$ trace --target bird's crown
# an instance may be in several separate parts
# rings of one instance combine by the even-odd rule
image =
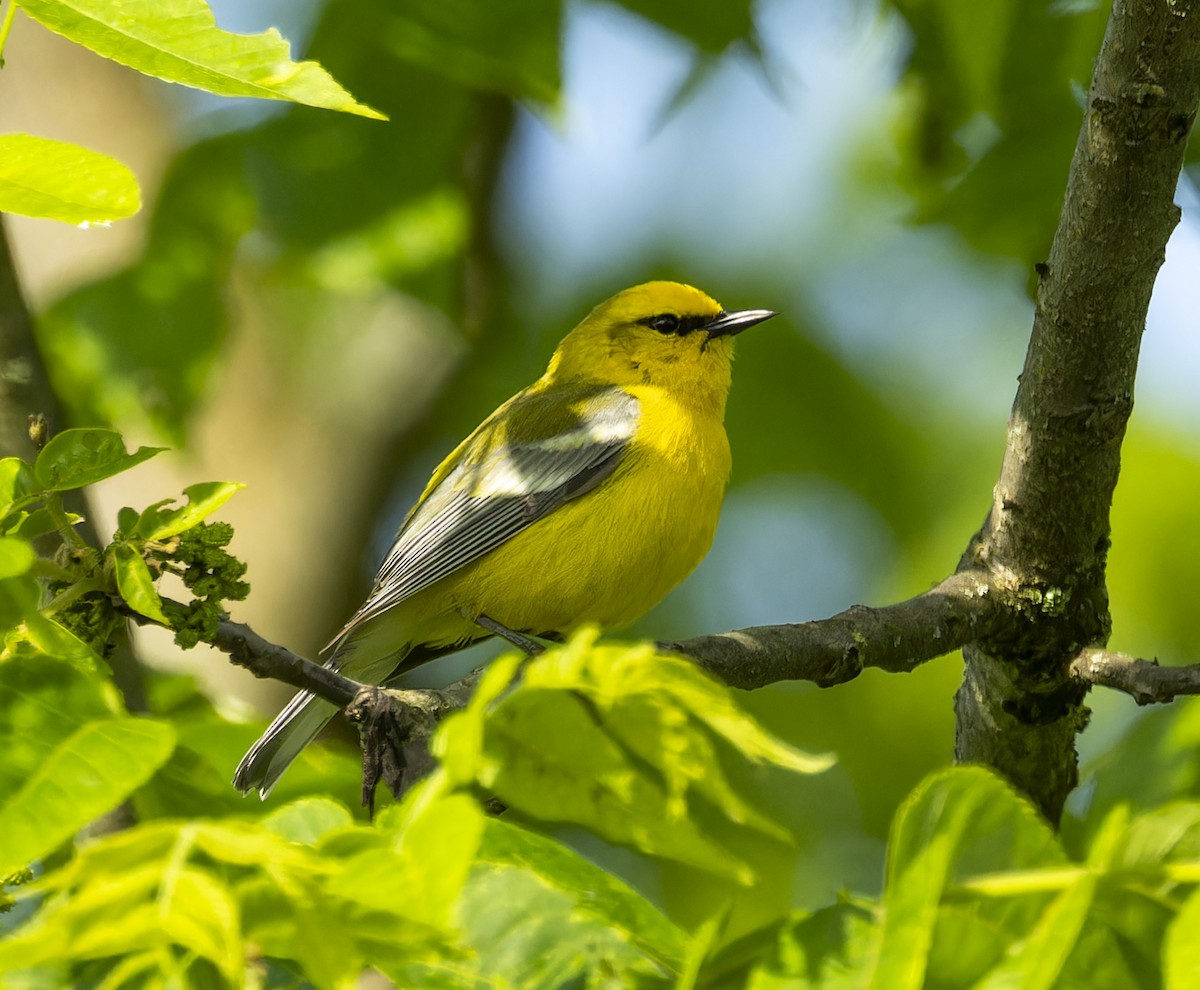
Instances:
[[[700,326],[721,312],[720,304],[703,292],[689,285],[668,281],[651,281],[621,291],[596,307],[591,316],[608,322],[629,324],[642,323],[653,327],[653,321],[659,317],[671,317]]]

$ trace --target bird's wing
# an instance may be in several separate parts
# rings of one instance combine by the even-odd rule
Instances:
[[[444,464],[400,531],[378,573],[371,595],[326,649],[336,646],[364,623],[494,549],[568,501],[589,492],[613,472],[637,430],[639,401],[617,387],[593,386],[571,391],[520,395],[499,409],[447,459],[454,464],[448,471]]]

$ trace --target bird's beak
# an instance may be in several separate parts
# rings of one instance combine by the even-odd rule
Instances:
[[[720,313],[704,328],[710,340],[718,337],[735,335],[751,327],[767,320],[777,315],[775,311],[755,309]]]

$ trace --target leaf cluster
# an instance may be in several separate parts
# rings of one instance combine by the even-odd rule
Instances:
[[[220,812],[230,793],[225,780],[204,771],[213,756],[196,747],[222,725],[214,711],[190,703],[167,718],[130,718],[116,709],[102,677],[47,658],[17,657],[0,664],[0,695],[14,719],[0,728],[5,743],[19,724],[39,730],[4,771],[28,776],[0,811],[0,830],[10,839],[0,857],[0,874],[35,861],[39,878],[13,892],[25,915],[0,948],[0,981],[22,971],[52,985],[107,980],[109,986],[241,986],[247,978],[272,987],[300,979],[316,987],[341,987],[371,966],[403,986],[667,986],[690,965],[691,939],[648,898],[552,836],[552,825],[583,828],[653,860],[680,863],[719,879],[732,892],[752,889],[757,870],[722,850],[731,829],[788,843],[788,830],[755,809],[713,760],[716,749],[727,759],[811,774],[829,765],[775,741],[742,712],[727,689],[648,647],[598,646],[592,631],[521,668],[515,655],[498,660],[469,707],[443,724],[436,745],[445,765],[372,823],[357,822],[343,805],[328,797],[301,797],[259,819]],[[122,801],[138,819],[131,827],[72,842],[74,831]],[[560,752],[546,732],[579,714],[580,703],[593,707],[594,729]],[[503,821],[486,814],[485,792],[509,804]],[[184,803],[209,809],[182,820],[159,812]],[[568,763],[593,746],[598,752],[583,774],[570,772]],[[660,718],[647,726],[644,715],[652,707]],[[55,724],[65,705],[69,724]]]
[[[230,483],[204,483],[185,488],[186,503],[178,507],[168,498],[140,512],[127,507],[119,512],[119,528],[105,547],[91,546],[77,530],[82,517],[65,511],[62,494],[129,470],[162,450],[145,446],[129,454],[120,435],[108,430],[79,428],[62,432],[47,442],[32,465],[14,456],[0,461],[0,602],[6,611],[4,654],[17,655],[34,651],[67,658],[84,667],[97,668],[113,646],[118,629],[129,616],[159,623],[175,630],[177,641],[186,648],[214,636],[224,601],[244,600],[250,588],[242,579],[246,567],[224,549],[234,534],[228,524],[209,524],[202,521],[242,486]],[[164,603],[154,585],[165,572],[177,573],[194,597],[186,604]],[[38,558],[33,540],[56,544],[50,556]]]
[[[763,871],[731,854],[739,834],[788,845],[793,839],[723,772],[744,761],[808,775],[829,765],[775,741],[739,709],[733,693],[650,647],[602,645],[588,632],[524,665],[513,655],[496,661],[468,708],[444,722],[435,742],[442,766],[400,802],[366,823],[330,796],[299,793],[257,818],[254,806],[229,805],[225,781],[209,772],[219,715],[189,702],[165,719],[133,719],[111,710],[96,674],[44,659],[17,658],[0,665],[0,710],[16,713],[0,730],[7,742],[17,722],[50,726],[49,755],[16,746],[15,761],[38,769],[0,810],[0,829],[13,840],[0,857],[0,873],[35,859],[38,879],[16,886],[8,938],[0,946],[0,980],[36,978],[41,985],[228,987],[345,986],[373,968],[401,986],[458,988],[655,987],[1187,987],[1198,972],[1193,932],[1200,909],[1200,802],[1180,799],[1139,813],[1120,803],[1099,814],[1089,832],[1065,842],[1004,782],[979,767],[948,768],[927,778],[900,808],[890,829],[884,885],[879,895],[845,892],[831,905],[809,910],[782,908],[747,932],[729,928],[730,910],[764,883]],[[697,924],[685,922],[639,885],[581,855],[567,828],[631,849],[635,857],[708,877],[724,888],[727,908]],[[138,823],[72,842],[71,831],[123,799]],[[205,811],[182,818],[160,814],[169,795],[178,808],[181,788]],[[52,723],[69,699],[79,727]],[[490,795],[508,805],[502,818],[488,813]]]
[[[901,807],[891,827],[885,887],[879,900],[848,897],[825,909],[795,914],[730,946],[712,964],[727,967],[730,982],[715,985],[766,987],[968,987],[992,990],[1002,987],[1186,987],[1198,974],[1192,927],[1200,901],[1196,886],[1200,807],[1195,801],[1175,803],[1135,817],[1125,805],[1104,816],[1090,842],[1073,857],[1031,806],[983,768],[961,767],[938,772],[925,780]]]
[[[105,0],[10,0],[0,37],[1,56],[8,27],[17,8],[52,31],[104,57],[161,80],[203,89],[216,94],[288,101],[378,118],[383,115],[355,100],[316,62],[292,62],[287,42],[273,29],[251,37],[221,30],[204,0],[144,0],[113,5]],[[0,134],[0,210],[82,224],[105,223],[133,215],[142,205],[137,180],[128,168],[114,159],[78,145],[27,134]]]
[[[232,527],[225,523],[198,523],[179,536],[178,541],[169,551],[154,549],[150,554],[164,566],[170,567],[173,560],[183,567],[180,578],[195,597],[185,605],[175,602],[163,602],[163,613],[168,623],[175,631],[175,641],[186,650],[201,641],[211,642],[217,634],[217,624],[224,613],[223,602],[243,600],[249,593],[249,585],[240,579],[246,573],[246,565],[225,550],[233,535]]]

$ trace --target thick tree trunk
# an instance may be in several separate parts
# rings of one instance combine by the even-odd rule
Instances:
[[[1105,644],[1111,628],[1104,572],[1109,540],[1109,511],[1120,468],[1120,447],[1132,406],[1138,352],[1154,281],[1180,210],[1172,203],[1188,136],[1200,98],[1200,12],[1194,3],[1168,0],[1117,0],[1095,68],[1086,113],[1073,158],[1064,206],[1048,262],[1042,266],[1033,331],[1009,426],[1005,454],[989,517],[964,556],[964,567],[986,570],[1008,603],[1015,622],[965,649],[966,673],[957,700],[957,759],[988,764],[1006,775],[1055,822],[1077,778],[1074,738],[1087,721],[1082,683],[1071,676],[1070,661],[1084,646]]]

